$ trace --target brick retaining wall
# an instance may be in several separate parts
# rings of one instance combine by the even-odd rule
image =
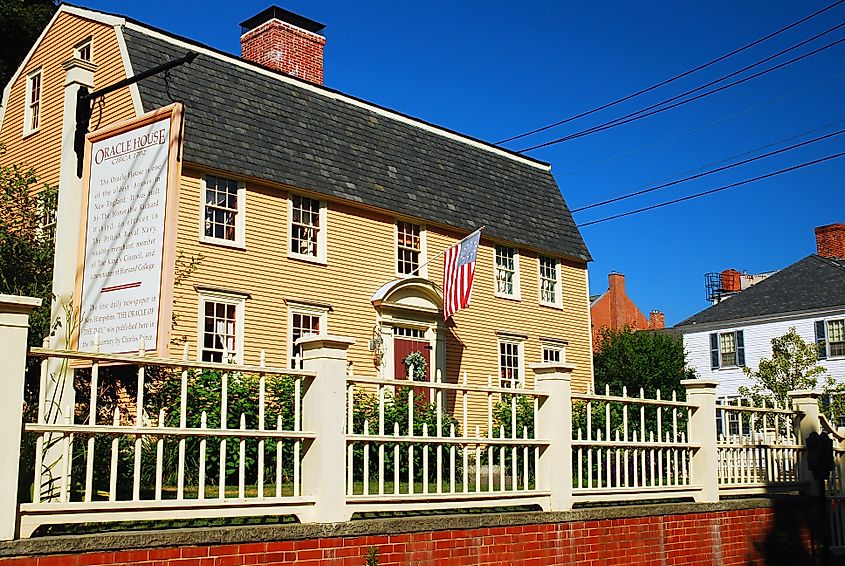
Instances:
[[[810,565],[816,563],[812,507],[807,500],[795,498],[710,504],[650,505],[575,511],[571,513],[522,513],[470,516],[465,515],[357,521],[338,525],[289,525],[104,534],[24,540],[0,544],[0,566],[60,566],[130,564],[137,566],[220,566],[245,564],[364,565],[369,549],[378,548],[378,565],[471,565],[513,564],[524,565],[559,564],[603,565],[608,564],[712,564],[727,565],[773,564]]]

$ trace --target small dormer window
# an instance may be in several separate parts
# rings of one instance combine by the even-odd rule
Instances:
[[[88,37],[74,47],[74,58],[90,62],[92,61],[92,38]]]

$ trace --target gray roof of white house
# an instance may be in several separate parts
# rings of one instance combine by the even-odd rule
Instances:
[[[677,324],[675,327],[687,332],[694,330],[690,326],[698,324],[706,324],[766,317],[783,314],[841,308],[845,308],[845,259],[830,258],[812,254],[775,273],[758,283],[696,314]]]
[[[470,231],[485,225],[486,236],[587,262],[592,258],[550,171],[546,165],[470,138],[461,139],[451,132],[356,99],[267,69],[221,52],[217,57],[202,53],[194,62],[171,70],[168,86],[162,74],[137,83],[145,112],[175,101],[185,102],[186,112],[184,157],[187,162],[300,189]],[[185,37],[171,41],[158,29],[146,34],[141,24],[123,29],[129,58],[135,74],[186,54]]]

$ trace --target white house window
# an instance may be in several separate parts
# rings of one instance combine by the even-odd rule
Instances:
[[[514,248],[500,245],[495,245],[495,265],[496,295],[506,297],[515,298],[519,298],[518,254]]]
[[[92,38],[90,37],[77,44],[74,48],[74,57],[81,60],[90,62],[92,59]]]
[[[288,314],[289,322],[289,367],[296,369],[302,369],[302,351],[300,346],[296,344],[297,339],[307,336],[318,335],[326,333],[328,307],[303,303],[288,302],[289,310]]]
[[[206,174],[203,179],[204,193],[203,228],[202,237],[203,241],[239,246],[244,246],[244,185],[236,181]]]
[[[545,363],[559,363],[565,360],[565,349],[561,346],[544,344],[542,347],[542,361]]]
[[[394,326],[393,329],[393,335],[399,337],[403,338],[407,338],[417,340],[423,340],[425,337],[425,330],[418,328],[404,327]]]
[[[27,78],[26,89],[26,101],[24,123],[24,135],[36,132],[39,128],[40,124],[40,115],[42,88],[42,71],[39,67],[39,69],[29,74]]]
[[[425,276],[425,274],[420,272],[420,267],[424,253],[424,243],[425,231],[422,226],[407,222],[397,220],[396,225],[397,275],[416,275]]]
[[[729,332],[716,333],[710,334],[711,350],[711,368],[716,369],[730,367],[745,367],[744,338],[743,330]]]
[[[199,354],[201,360],[211,362],[240,361],[242,357],[243,323],[244,298],[214,293],[200,295],[200,331]]]
[[[523,342],[521,341],[506,339],[499,339],[499,358],[500,380],[500,387],[513,388],[519,387],[522,383],[523,365],[522,361],[523,355]]]
[[[819,321],[816,322],[816,339],[819,349],[819,357],[823,359],[829,357],[845,356],[845,319],[835,319],[837,320]]]
[[[562,306],[562,300],[559,262],[554,258],[543,256],[539,256],[539,263],[540,291],[540,302],[545,305],[554,306],[558,307]]]
[[[326,207],[325,202],[298,195],[291,195],[289,202],[289,227],[290,231],[289,256],[324,263],[326,256],[326,236],[325,232],[326,216]]]

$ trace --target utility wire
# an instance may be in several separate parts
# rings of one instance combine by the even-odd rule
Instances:
[[[838,74],[797,90],[785,94],[721,118],[717,120],[679,133],[648,144],[636,147],[619,154],[613,155],[577,168],[557,173],[557,177],[572,175],[634,154],[681,138],[689,134],[697,132],[780,102],[791,97],[845,77],[845,73]],[[829,124],[768,145],[751,150],[747,153],[750,153],[820,130],[840,122],[836,121]],[[743,153],[714,162],[692,170],[681,172],[683,174],[731,160],[747,154]]]
[[[840,135],[845,133],[845,128],[840,130],[757,156],[696,174],[652,187],[630,193],[574,209],[570,212],[574,213],[610,204],[645,194],[693,180],[740,166],[802,147],[814,143]]]
[[[595,108],[542,127],[496,142],[497,145],[506,143],[532,135],[558,126],[608,108],[646,93],[713,65],[763,42],[789,30],[845,2],[845,0],[839,0],[815,12],[778,30],[760,38],[746,45],[689,70],[641,90]]]
[[[690,195],[663,202],[653,205],[626,212],[580,224],[576,227],[580,228],[616,219],[633,215],[671,205],[741,186],[813,165],[844,156],[845,152],[841,152],[821,158],[748,179]]]
[[[644,109],[621,118],[615,119],[600,125],[553,140],[517,151],[517,153],[523,153],[588,135],[632,122],[695,101],[741,84],[812,56],[845,42],[844,37],[816,49],[743,78],[689,98],[672,104],[643,113]],[[658,106],[666,101],[650,107]]]

